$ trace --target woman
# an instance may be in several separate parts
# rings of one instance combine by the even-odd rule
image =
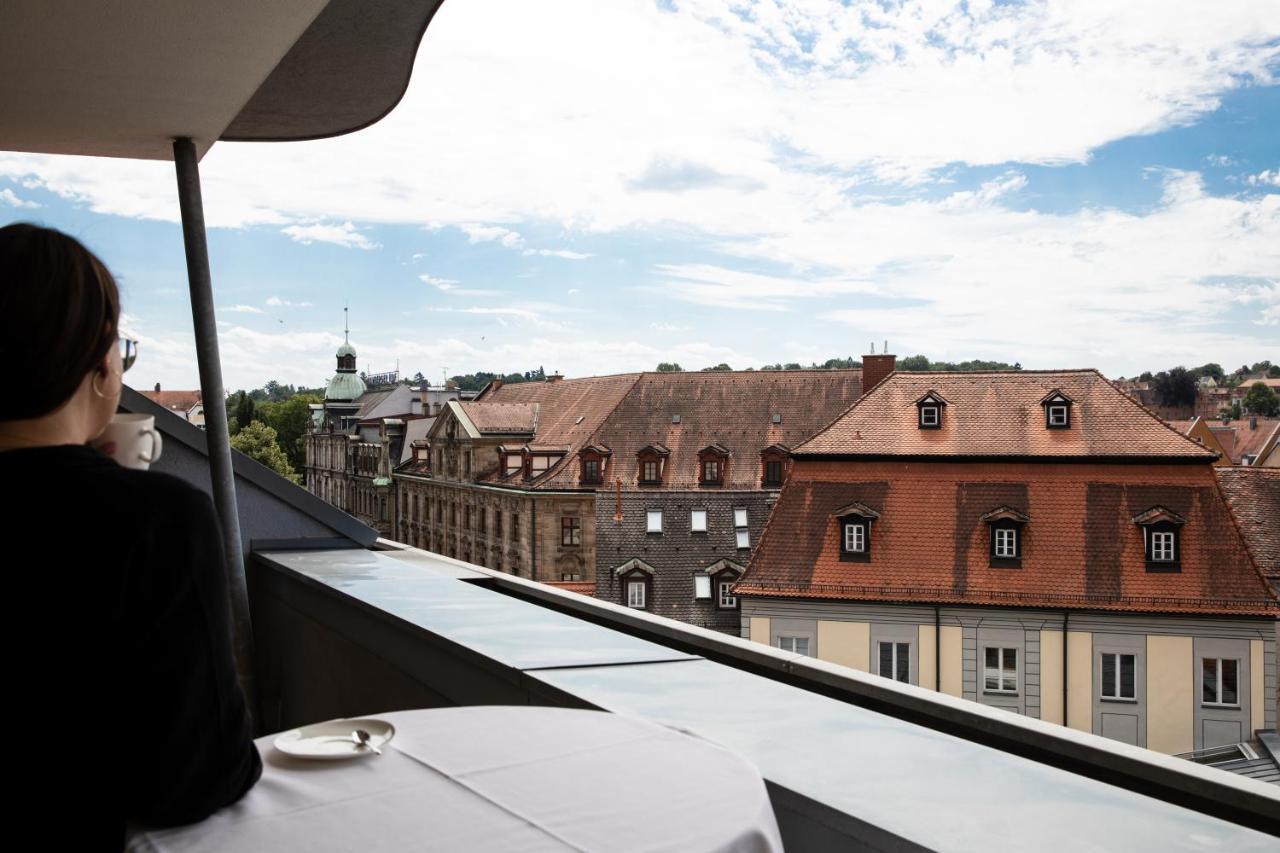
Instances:
[[[253,743],[251,719],[233,666],[223,551],[212,506],[206,494],[172,475],[125,469],[86,445],[102,433],[115,412],[134,346],[118,336],[119,300],[116,284],[104,265],[79,242],[57,231],[23,223],[0,228],[0,363],[8,374],[0,395],[0,559],[6,571],[9,694],[9,774],[25,803],[10,814],[37,831],[43,845],[66,847],[67,834],[82,835],[92,848],[121,849],[127,820],[170,825],[195,821],[240,798],[259,778],[262,764]]]

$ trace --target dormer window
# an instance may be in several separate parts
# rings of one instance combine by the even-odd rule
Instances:
[[[869,562],[871,549],[871,525],[879,517],[879,513],[864,504],[855,502],[839,509],[834,513],[837,522],[839,554],[841,561]]]
[[[790,454],[789,448],[783,445],[775,444],[761,452],[761,486],[765,488],[777,488],[782,486],[786,470],[786,464]]]
[[[698,453],[699,465],[699,483],[703,486],[720,486],[724,484],[730,452],[726,447],[717,443],[704,448]]]
[[[638,477],[638,484],[644,486],[658,486],[662,484],[665,462],[670,452],[664,445],[654,444],[643,448],[637,453]]]
[[[524,457],[522,449],[508,446],[504,447],[500,446],[498,449],[501,460],[503,476],[508,477],[520,473],[524,468]]]
[[[1156,506],[1137,516],[1133,519],[1142,529],[1147,572],[1180,572],[1180,529],[1186,521],[1183,517],[1163,507]]]
[[[918,412],[918,425],[920,429],[940,429],[942,425],[943,413],[943,408],[947,405],[947,401],[935,392],[931,391],[916,401]]]
[[[632,559],[614,569],[615,576],[619,579],[622,598],[627,607],[638,609],[650,609],[652,597],[652,581],[654,574],[654,568],[640,559]]]
[[[592,445],[583,448],[579,455],[581,465],[580,474],[580,483],[584,485],[598,485],[602,483],[604,478],[604,470],[611,453],[610,449],[602,445]]]
[[[1022,564],[1023,542],[1023,529],[1029,520],[1029,516],[1013,507],[1002,506],[982,516],[981,520],[987,523],[989,528],[989,544],[990,566],[996,568],[1019,568]]]
[[[1045,413],[1045,424],[1047,429],[1070,429],[1072,400],[1060,391],[1055,390],[1041,400]]]

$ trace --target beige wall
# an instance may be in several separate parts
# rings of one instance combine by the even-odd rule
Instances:
[[[936,629],[934,625],[920,625],[918,637],[919,660],[918,673],[918,685],[930,689],[935,689],[937,672],[936,661]]]
[[[941,637],[941,692],[958,697],[963,697],[963,628],[959,626],[943,626]]]
[[[1067,723],[1070,727],[1087,732],[1092,732],[1093,724],[1092,689],[1093,684],[1092,633],[1071,631],[1067,635],[1068,670],[1066,674],[1068,691]]]
[[[864,671],[869,671],[870,624],[866,622],[851,622],[821,620],[817,621],[817,655],[820,659]]]
[[[1264,664],[1264,644],[1262,640],[1255,639],[1250,641],[1250,674],[1251,728],[1247,735],[1252,738],[1253,732],[1265,728]]]
[[[770,619],[767,617],[751,617],[750,621],[749,636],[751,641],[761,643],[767,646],[770,645]]]
[[[1062,665],[1063,635],[1061,631],[1051,631],[1041,630],[1040,635],[1040,707],[1041,719],[1058,724],[1063,724],[1063,670]]]
[[[1147,635],[1146,679],[1147,685],[1147,748],[1170,754],[1191,751],[1194,747],[1195,674],[1192,637]]]

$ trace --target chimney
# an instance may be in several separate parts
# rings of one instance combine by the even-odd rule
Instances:
[[[1257,430],[1257,417],[1252,415],[1249,419],[1249,426],[1250,430]]]
[[[551,383],[558,382],[563,380],[563,375],[558,373],[553,373],[545,376],[545,382]]]
[[[887,341],[886,344],[886,352],[881,354],[875,354],[863,356],[862,386],[863,394],[867,393],[892,373],[896,367],[896,355],[887,353]]]
[[[158,381],[154,387],[154,391],[157,393],[161,392],[161,385]]]
[[[504,379],[500,377],[496,377],[491,380],[489,385],[490,393],[495,392],[501,388],[504,383]]]

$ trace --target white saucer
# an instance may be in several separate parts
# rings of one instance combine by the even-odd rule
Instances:
[[[272,742],[277,750],[295,757],[317,760],[339,760],[376,754],[371,749],[357,744],[351,736],[355,730],[361,729],[369,733],[369,744],[380,749],[395,736],[395,728],[384,720],[365,718],[333,720],[306,726],[281,733]]]

